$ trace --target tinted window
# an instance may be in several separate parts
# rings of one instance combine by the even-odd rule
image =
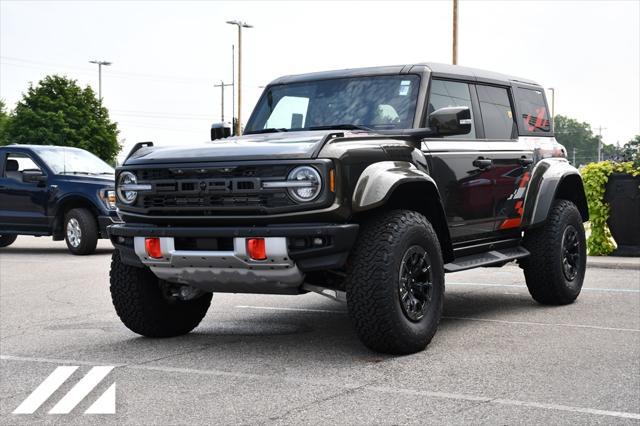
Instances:
[[[477,85],[477,90],[484,127],[486,139],[512,139],[517,137],[517,129],[507,89],[489,86]]]
[[[471,112],[472,120],[474,120],[469,86],[467,83],[439,80],[432,80],[431,84],[429,101],[427,115],[441,108],[450,107],[467,106]],[[471,132],[463,135],[449,136],[451,138],[462,139],[476,139],[474,126],[472,124]]]
[[[549,117],[542,90],[536,90],[521,88],[517,88],[516,97],[522,121],[526,130],[530,132],[550,132],[551,129]]]

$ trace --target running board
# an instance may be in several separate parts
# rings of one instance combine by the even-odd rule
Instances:
[[[451,262],[444,265],[445,272],[456,272],[483,266],[488,266],[501,263],[504,263],[529,256],[530,253],[524,248],[520,246],[512,247],[461,257]]]

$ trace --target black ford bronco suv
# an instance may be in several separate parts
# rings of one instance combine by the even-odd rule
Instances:
[[[573,302],[581,291],[586,266],[584,223],[589,217],[581,176],[567,161],[564,147],[555,141],[543,88],[532,81],[464,67],[428,63],[304,74],[279,78],[266,87],[246,126],[243,136],[225,138],[197,146],[159,147],[139,143],[116,173],[117,206],[124,223],[108,227],[115,248],[110,275],[112,300],[118,315],[127,327],[143,336],[160,337],[182,335],[196,327],[207,312],[213,292],[295,294],[314,291],[346,302],[358,336],[372,350],[401,355],[422,350],[434,336],[443,310],[445,273],[518,261],[533,299],[543,304],[561,305]]]

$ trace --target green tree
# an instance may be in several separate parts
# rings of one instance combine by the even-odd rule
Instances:
[[[575,153],[575,160],[576,166],[599,160],[598,159],[598,146],[599,136],[594,135],[590,125],[572,118],[560,115],[554,116],[554,128],[556,140],[567,148],[568,159],[573,162]]]
[[[11,118],[9,114],[5,109],[5,104],[4,100],[0,99],[0,146],[9,144],[9,142],[6,134],[8,125]]]
[[[91,152],[108,162],[113,162],[121,148],[117,140],[118,131],[116,123],[111,122],[108,111],[97,98],[90,87],[81,88],[76,81],[62,76],[53,75],[46,77],[35,86],[31,85],[21,101],[17,105],[7,130],[9,140],[13,143],[26,144],[71,146],[81,148]]]
[[[640,168],[640,135],[636,135],[636,136],[625,144],[622,148],[622,154],[625,160],[634,162]]]

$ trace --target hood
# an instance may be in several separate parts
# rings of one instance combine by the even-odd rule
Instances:
[[[115,179],[114,175],[68,175],[60,174],[56,176],[56,180],[61,181],[77,184],[93,185],[101,187],[110,187],[114,186]]]
[[[233,137],[195,145],[173,146],[165,146],[141,148],[125,161],[123,165],[147,164],[151,162],[156,163],[193,162],[251,160],[286,159],[307,159],[315,157],[327,135],[336,131],[299,131],[301,132],[258,134]]]

